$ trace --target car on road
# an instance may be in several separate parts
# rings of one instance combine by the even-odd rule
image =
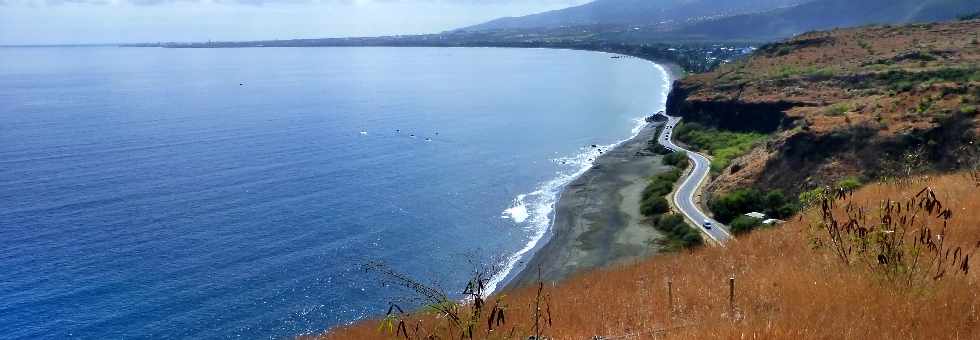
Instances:
[[[709,230],[712,229],[712,223],[709,221],[705,221],[703,224],[703,226],[704,228]]]

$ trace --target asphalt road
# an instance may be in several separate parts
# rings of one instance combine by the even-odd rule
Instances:
[[[733,237],[725,226],[710,218],[700,210],[695,201],[698,189],[706,180],[710,170],[710,160],[700,154],[680,147],[672,142],[673,129],[682,118],[667,116],[668,120],[661,135],[658,139],[659,143],[670,150],[686,152],[689,159],[693,162],[694,166],[688,177],[684,179],[680,187],[676,190],[673,198],[675,205],[687,218],[695,222],[702,232],[718,243],[724,243]],[[709,222],[713,225],[709,228],[705,227],[705,222]]]

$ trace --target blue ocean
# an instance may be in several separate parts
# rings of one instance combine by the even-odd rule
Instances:
[[[73,48],[0,48],[0,339],[47,339],[280,338],[320,332],[334,326],[382,313],[399,294],[380,285],[376,274],[361,269],[368,261],[380,261],[398,271],[456,292],[463,287],[474,262],[491,259],[505,270],[492,281],[496,288],[517,272],[547,231],[561,187],[587,168],[598,152],[635,134],[643,116],[662,110],[668,84],[663,68],[647,61],[585,51],[481,48],[311,48],[183,49],[81,47]]]

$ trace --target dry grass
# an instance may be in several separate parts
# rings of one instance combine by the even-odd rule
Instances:
[[[760,231],[739,239],[726,248],[706,248],[695,252],[660,256],[640,263],[586,273],[563,282],[546,284],[544,292],[548,297],[551,325],[544,324],[544,334],[551,339],[590,339],[597,335],[612,339],[622,336],[632,339],[670,338],[687,339],[797,339],[975,339],[980,332],[980,275],[975,271],[934,281],[928,280],[910,290],[861,265],[846,266],[829,248],[814,248],[812,224],[819,220],[819,211],[812,210],[804,216],[775,229]],[[980,238],[980,190],[974,177],[960,173],[907,182],[871,185],[855,193],[850,201],[873,210],[885,199],[902,200],[910,198],[927,186],[935,191],[945,207],[953,212],[947,241],[970,247]],[[490,338],[526,339],[531,332],[537,286],[506,293],[508,324],[492,332]],[[378,332],[377,321],[367,321],[329,332],[322,339],[396,339]],[[445,322],[432,315],[418,315],[408,319],[409,329],[420,319],[423,330]],[[732,315],[728,302],[728,278],[733,275],[737,278],[736,312]],[[673,308],[668,307],[667,280],[673,281]],[[477,334],[486,337],[485,324]],[[459,338],[451,335],[440,339]]]

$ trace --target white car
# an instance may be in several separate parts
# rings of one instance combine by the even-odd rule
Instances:
[[[705,221],[703,224],[703,226],[704,228],[709,230],[712,229],[712,223],[709,221]]]

